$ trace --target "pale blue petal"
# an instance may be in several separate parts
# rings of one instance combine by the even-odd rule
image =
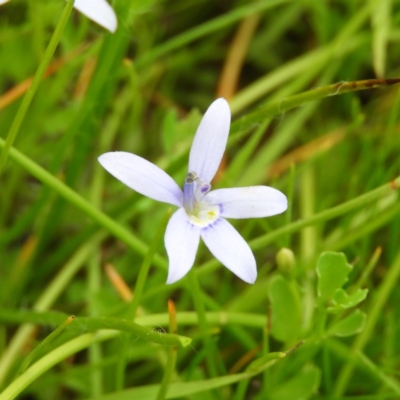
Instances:
[[[200,178],[207,182],[211,182],[218,168],[225,150],[229,132],[231,118],[229,105],[225,99],[219,98],[211,104],[203,117],[196,133],[191,149],[189,159],[189,171],[196,172]]]
[[[193,226],[189,221],[184,209],[180,207],[172,216],[168,224],[165,235],[165,245],[169,259],[169,266],[167,284],[173,283],[185,276],[192,267],[194,263],[199,242],[200,234],[200,228]]]
[[[287,209],[287,198],[283,193],[273,188],[265,186],[256,186],[252,187],[236,188],[214,190],[207,194],[205,198],[209,202],[214,205],[220,205],[221,216],[228,218],[253,218],[266,217],[282,213]]]
[[[158,201],[175,205],[179,207],[182,205],[182,201],[183,195],[182,191],[173,179],[165,172],[155,165],[144,159],[134,154],[123,152],[110,152],[102,155],[98,158],[99,162],[108,172],[132,189],[148,197]]]
[[[74,7],[83,14],[89,18],[111,32],[115,32],[117,25],[117,18],[115,13],[112,7],[104,0],[75,0]]]
[[[257,276],[256,262],[253,254],[247,243],[229,222],[222,218],[220,218],[217,222],[210,226],[201,230],[201,236],[207,246],[211,252],[222,264],[247,283],[254,283]]]

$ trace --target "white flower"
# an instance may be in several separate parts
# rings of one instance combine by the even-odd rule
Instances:
[[[287,208],[287,197],[276,189],[264,186],[214,190],[210,191],[211,187],[210,183],[216,173],[225,150],[230,128],[230,110],[227,101],[221,98],[212,103],[205,114],[197,130],[190,152],[188,173],[183,185],[183,191],[169,175],[155,165],[136,155],[124,152],[112,152],[101,155],[98,160],[106,170],[122,182],[139,193],[156,200],[180,207],[172,216],[168,224],[165,235],[165,244],[169,259],[169,267],[167,283],[174,283],[186,275],[194,263],[200,237],[201,237],[213,255],[226,267],[243,280],[254,284],[257,274],[255,259],[249,246],[239,233],[225,218],[253,218],[270,216],[284,212]]]
[[[75,0],[74,7],[83,14],[89,18],[111,32],[115,32],[117,25],[117,19],[114,11],[112,7],[104,0]]]
[[[117,25],[117,18],[113,9],[105,0],[75,0],[74,7],[87,17],[100,25],[111,32],[115,32]],[[4,4],[10,0],[0,0],[0,5]]]

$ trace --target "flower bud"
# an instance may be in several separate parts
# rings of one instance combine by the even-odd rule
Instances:
[[[293,251],[287,248],[281,248],[278,252],[276,256],[276,261],[278,268],[279,271],[285,275],[290,275],[295,265],[295,257]]]

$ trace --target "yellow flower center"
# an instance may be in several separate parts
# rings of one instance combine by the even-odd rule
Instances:
[[[211,205],[205,202],[195,203],[195,207],[192,213],[188,213],[187,209],[186,211],[188,215],[189,220],[192,224],[203,228],[208,226],[212,224],[219,218],[220,214],[220,207],[217,205]]]

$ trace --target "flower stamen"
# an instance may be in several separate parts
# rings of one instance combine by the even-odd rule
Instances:
[[[210,225],[218,219],[220,214],[220,210],[218,206],[209,204],[204,198],[206,194],[210,191],[211,187],[210,183],[206,182],[198,176],[196,172],[192,171],[187,174],[184,183],[184,188],[183,205],[191,223],[201,227],[206,227]]]

